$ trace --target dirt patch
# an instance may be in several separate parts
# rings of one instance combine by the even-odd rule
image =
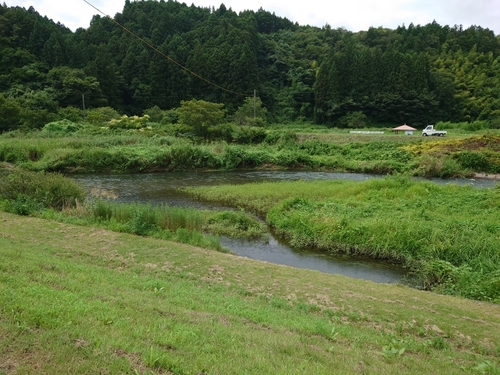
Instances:
[[[482,179],[492,180],[496,180],[500,181],[500,174],[493,174],[479,173],[475,173],[473,178]]]
[[[140,355],[136,353],[129,353],[122,349],[116,349],[114,352],[116,356],[124,358],[128,361],[131,367],[134,371],[134,373],[144,374],[149,373],[154,373],[164,375],[169,375],[174,374],[167,370],[159,368],[155,368],[154,371],[143,362]]]
[[[0,373],[4,373],[8,375],[17,373],[17,368],[19,367],[19,363],[16,361],[10,358],[6,358],[1,364],[0,362]]]

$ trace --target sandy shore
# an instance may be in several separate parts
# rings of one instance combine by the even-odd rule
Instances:
[[[500,174],[492,174],[480,173],[476,173],[474,176],[474,178],[481,179],[496,180],[500,180]]]

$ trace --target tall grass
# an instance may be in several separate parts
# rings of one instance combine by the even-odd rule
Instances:
[[[130,204],[112,202],[98,199],[93,201],[90,205],[90,211],[92,216],[98,221],[106,221],[113,220],[119,223],[134,223],[140,227],[149,228],[158,227],[156,228],[167,229],[174,232],[181,228],[192,231],[193,230],[199,231],[203,230],[204,216],[202,212],[193,208],[171,207],[167,205],[157,205],[132,203]]]
[[[479,189],[452,185],[442,186],[427,182],[418,182],[402,177],[361,182],[329,181],[264,183],[239,186],[226,186],[207,188],[191,188],[186,191],[203,200],[217,201],[251,210],[267,217],[267,222],[293,245],[301,247],[313,247],[327,251],[354,254],[361,254],[400,262],[413,269],[426,288],[476,299],[500,302],[500,242],[498,236],[500,232],[500,189]]]
[[[32,134],[13,138],[0,135],[0,161],[16,164],[28,169],[69,173],[88,172],[143,172],[200,169],[275,168],[290,169],[308,169],[383,174],[406,173],[422,176],[454,177],[469,176],[476,172],[498,173],[500,166],[498,155],[498,136],[483,136],[481,142],[469,142],[468,138],[444,140],[437,142],[425,142],[421,139],[388,136],[361,141],[359,137],[341,141],[343,134],[325,134],[321,140],[302,136],[291,130],[270,130],[260,144],[235,144],[224,142],[215,142],[208,144],[198,144],[186,139],[167,136],[128,134],[101,135],[75,134],[58,138]],[[435,143],[442,147],[428,148]],[[450,153],[450,147],[456,148]]]
[[[74,207],[78,202],[83,200],[85,196],[85,191],[73,181],[59,174],[40,172],[34,172],[18,169],[5,175],[0,180],[0,198],[5,200],[4,208],[8,211],[26,215],[38,209],[49,208],[60,210],[64,207]]]
[[[176,233],[180,231],[189,232],[209,233],[213,235],[223,235],[231,237],[254,238],[264,236],[266,231],[265,226],[260,222],[241,211],[220,211],[198,210],[194,208],[175,207],[166,205],[157,205],[133,203],[117,203],[98,199],[92,201],[89,205],[90,216],[99,223],[107,223],[122,231],[142,235],[148,235],[155,234],[158,230]]]

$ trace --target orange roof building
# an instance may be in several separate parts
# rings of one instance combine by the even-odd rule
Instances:
[[[412,135],[414,131],[418,130],[405,124],[398,127],[392,129],[397,135],[399,131],[405,131],[405,134],[410,135]]]

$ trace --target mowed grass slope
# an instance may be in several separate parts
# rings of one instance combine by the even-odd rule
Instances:
[[[275,265],[161,240],[13,215],[0,212],[0,374],[81,374],[102,373],[119,374],[363,374],[433,373],[437,374],[498,373],[500,348],[500,306],[419,291],[402,286],[380,284],[312,271]]]

